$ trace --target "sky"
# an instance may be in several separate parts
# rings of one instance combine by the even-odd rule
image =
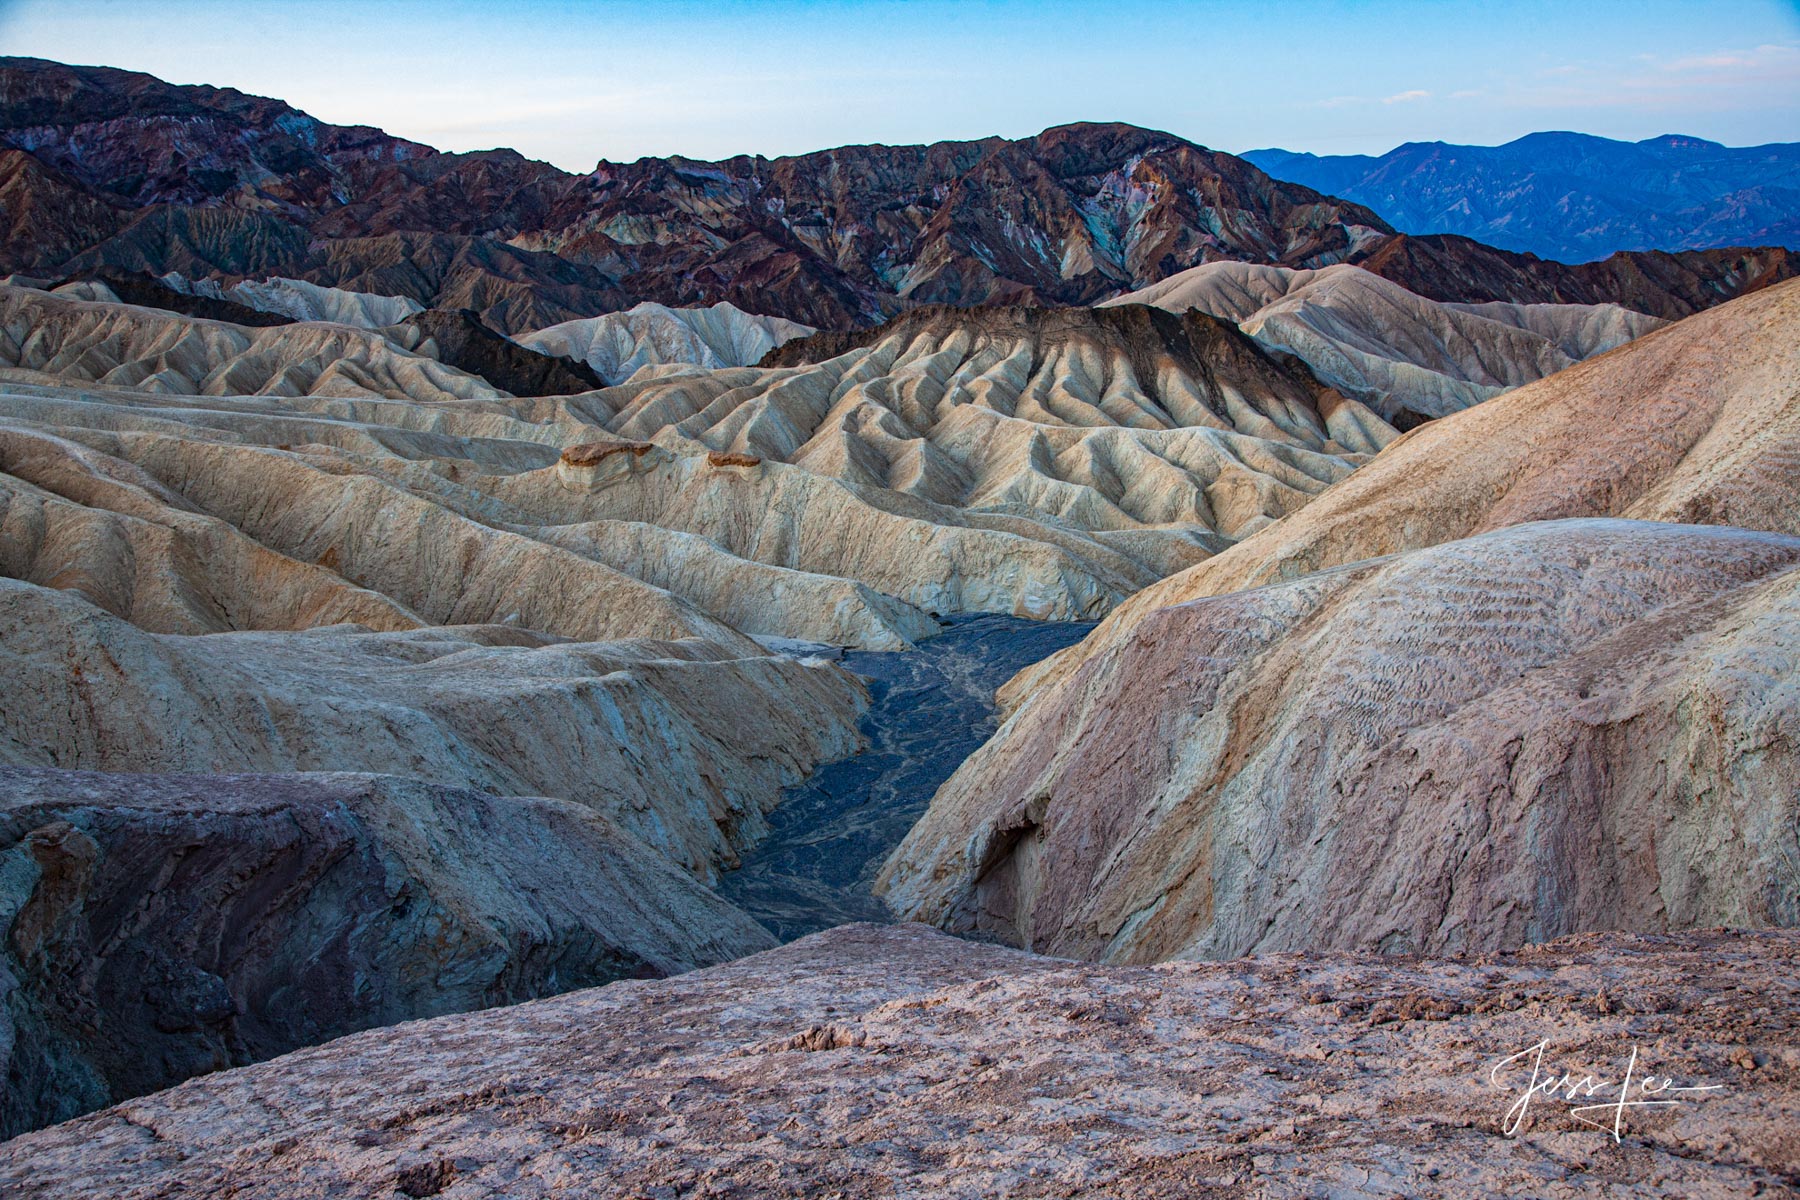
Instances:
[[[327,122],[370,125],[450,151],[509,146],[572,171],[646,155],[789,154],[860,142],[911,143],[995,135],[1018,137],[1073,120],[1118,120],[1163,129],[1227,152],[1272,146],[1323,153],[1380,153],[1408,140],[1495,144],[1535,130],[1565,129],[1634,140],[1674,131],[1738,145],[1800,140],[1800,0],[1572,0],[1471,3],[1416,0],[1278,0],[1256,4],[1144,0],[618,0],[0,0],[0,53],[140,69],[176,83],[208,83],[281,98]]]

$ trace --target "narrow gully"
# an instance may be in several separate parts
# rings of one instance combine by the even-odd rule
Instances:
[[[1083,638],[1094,622],[1037,622],[1008,616],[978,615],[950,619],[941,634],[905,652],[850,651],[841,655],[841,665],[867,679],[872,701],[859,726],[868,744],[859,754],[819,768],[803,783],[788,789],[770,817],[771,832],[720,883],[717,891],[755,917],[783,942],[850,921],[892,921],[892,915],[871,890],[882,863],[927,807],[936,790],[999,727],[993,692],[1016,672]]]

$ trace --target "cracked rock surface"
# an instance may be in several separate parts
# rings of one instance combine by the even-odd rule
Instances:
[[[106,1197],[543,1196],[1144,1197],[1781,1196],[1800,1184],[1800,1053],[1795,1052],[1800,934],[1704,931],[1660,938],[1588,933],[1506,955],[1445,959],[1341,955],[1278,955],[1236,962],[1124,967],[1062,961],[956,940],[919,927],[845,926],[739,962],[663,981],[625,982],[529,1004],[375,1031],[211,1077],[0,1145],[0,1190],[19,1198]],[[1530,1073],[1494,1064],[1547,1038],[1544,1066],[1618,1082],[1635,1047],[1638,1071],[1712,1090],[1676,1107],[1627,1111],[1618,1142],[1539,1095],[1513,1138],[1501,1126]]]

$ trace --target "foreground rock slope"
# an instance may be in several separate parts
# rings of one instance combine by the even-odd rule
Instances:
[[[1800,1174],[1795,934],[1584,935],[1509,955],[1456,960],[1330,955],[1134,968],[1068,963],[950,939],[915,927],[848,926],[726,966],[654,983],[623,983],[518,1007],[376,1031],[216,1076],[0,1145],[0,1188],[33,1200],[106,1194],[124,1200],[226,1191],[244,1198],[375,1194],[538,1197],[582,1193],[896,1197],[1253,1195],[1288,1198],[1561,1194],[1715,1197],[1787,1194]],[[1618,1080],[1635,1046],[1639,1071],[1714,1090],[1673,1108],[1625,1112],[1620,1143],[1540,1096],[1513,1138],[1501,1126],[1530,1073],[1493,1066],[1548,1037],[1546,1067]]]
[[[1116,649],[1101,652],[1023,709],[942,788],[884,869],[885,898],[901,915],[1059,955],[1137,962],[1327,948],[1435,953],[1507,949],[1583,930],[1800,925],[1800,763],[1790,751],[1800,730],[1800,539],[1726,529],[1615,521],[1541,522],[1150,613]]]
[[[333,773],[272,775],[132,775],[0,767],[0,1137],[12,1135],[220,1068],[249,1063],[363,1028],[518,1001],[629,976],[669,974],[742,956],[772,944],[766,932],[648,846],[591,810],[575,803],[507,797],[388,776]]]

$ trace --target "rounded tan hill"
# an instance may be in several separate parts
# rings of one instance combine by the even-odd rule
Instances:
[[[988,608],[1057,617],[1104,610],[1155,575],[1106,543],[1023,517],[972,513],[852,486],[788,466],[705,452],[673,453],[639,442],[608,466],[604,430],[572,421],[538,426],[495,411],[441,410],[413,404],[232,397],[203,401],[10,382],[0,392],[0,571],[51,586],[74,588],[111,611],[168,632],[305,627],[349,618],[383,629],[426,623],[508,622],[580,639],[696,635],[743,644],[736,630],[893,650],[937,630],[925,612]]]
[[[1357,266],[1339,264],[1312,271],[1224,260],[1191,268],[1143,289],[1106,301],[1104,305],[1147,304],[1178,313],[1191,308],[1231,321],[1271,350],[1300,357],[1322,381],[1371,405],[1389,419],[1444,416],[1546,376],[1668,324],[1663,320],[1611,304],[1462,304],[1435,302]]]
[[[1147,1200],[1535,1196],[1726,1198],[1788,1195],[1800,1170],[1797,1029],[1800,936],[1790,932],[1639,937],[1593,933],[1478,961],[1323,954],[1139,967],[1070,963],[949,938],[918,927],[844,926],[738,962],[662,981],[624,982],[523,1005],[377,1030],[217,1075],[0,1144],[0,1190],[20,1200],[150,1200],[211,1194],[265,1200],[341,1197],[771,1196],[972,1200],[1005,1195]],[[1552,1035],[1544,1067],[1618,1082],[1629,1063],[1677,1086],[1717,1087],[1671,1107],[1627,1110],[1616,1146],[1607,1112],[1570,1116],[1568,1104],[1537,1096],[1511,1138],[1501,1129],[1530,1072],[1498,1063]]]
[[[1282,951],[1488,952],[1590,929],[1659,930],[1800,924],[1800,537],[1608,519],[1532,523],[1283,583],[1159,609],[1020,711],[946,783],[886,866],[878,887],[899,915],[1057,955],[1135,962]]]
[[[1720,524],[1800,535],[1800,282],[1786,282],[1696,315],[1529,386],[1413,430],[1300,513],[1208,560],[1137,593],[1082,643],[1019,675],[1001,693],[1009,706],[1049,687],[1092,654],[1120,645],[1143,618],[1162,607],[1529,521],[1576,516]]]

